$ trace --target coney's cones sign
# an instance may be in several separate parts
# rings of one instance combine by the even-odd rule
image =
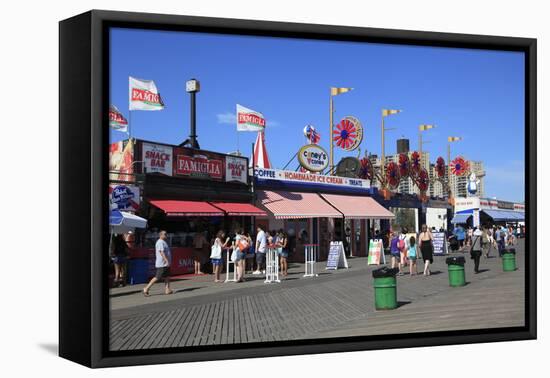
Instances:
[[[129,77],[129,110],[161,110],[165,108],[161,98],[154,81],[150,80],[143,80]]]

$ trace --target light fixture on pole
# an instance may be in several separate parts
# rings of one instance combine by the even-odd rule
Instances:
[[[196,129],[196,95],[200,90],[200,82],[193,78],[186,82],[186,90],[190,95],[190,135],[188,139],[183,142],[180,146],[188,146],[195,149],[201,149],[197,140]]]
[[[334,167],[333,146],[334,143],[333,138],[333,126],[334,128],[333,117],[334,110],[333,103],[333,97],[343,93],[350,92],[354,88],[342,87],[330,87],[330,98],[329,109],[330,117],[329,115],[330,120],[329,137],[330,141],[329,164],[329,173],[333,171]]]
[[[384,120],[387,116],[400,113],[403,110],[387,109],[382,109],[381,132],[381,155],[380,168],[381,176],[383,179],[385,172],[385,131],[392,130],[396,129],[394,128],[385,128]]]
[[[422,132],[428,130],[432,129],[436,127],[435,125],[427,124],[421,124],[423,125],[419,125],[418,132],[418,136],[419,140],[418,145],[418,150],[420,154],[422,153],[423,145],[423,144],[428,143],[430,142],[426,141],[423,142],[422,137]]]
[[[451,179],[451,150],[451,143],[454,142],[461,141],[463,137],[450,136],[448,137],[447,156],[447,161],[448,169],[447,173],[448,177],[447,183],[448,182],[449,197],[452,197],[452,190],[450,181]]]

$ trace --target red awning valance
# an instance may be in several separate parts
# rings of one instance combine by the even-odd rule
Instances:
[[[211,202],[212,205],[222,210],[229,216],[267,216],[266,212],[249,203],[231,203],[215,202]]]
[[[206,202],[190,201],[168,200],[154,200],[149,202],[154,206],[164,211],[167,216],[224,216],[224,212],[220,209]]]

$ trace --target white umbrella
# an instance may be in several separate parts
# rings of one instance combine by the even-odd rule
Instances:
[[[110,221],[111,233],[121,234],[133,231],[137,228],[147,228],[147,220],[143,218],[130,213],[120,211],[116,210],[112,210],[110,216]]]

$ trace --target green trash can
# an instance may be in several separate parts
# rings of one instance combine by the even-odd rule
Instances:
[[[448,266],[449,283],[451,287],[460,287],[466,285],[464,265],[465,263],[465,258],[462,256],[455,257],[450,257],[445,260]]]
[[[383,268],[375,270],[372,273],[374,279],[375,305],[376,310],[389,310],[397,308],[397,292],[396,275],[399,269],[383,267]]]
[[[504,272],[508,272],[515,271],[516,269],[516,264],[515,249],[511,248],[509,249],[504,249],[503,252],[502,258],[503,270]]]

